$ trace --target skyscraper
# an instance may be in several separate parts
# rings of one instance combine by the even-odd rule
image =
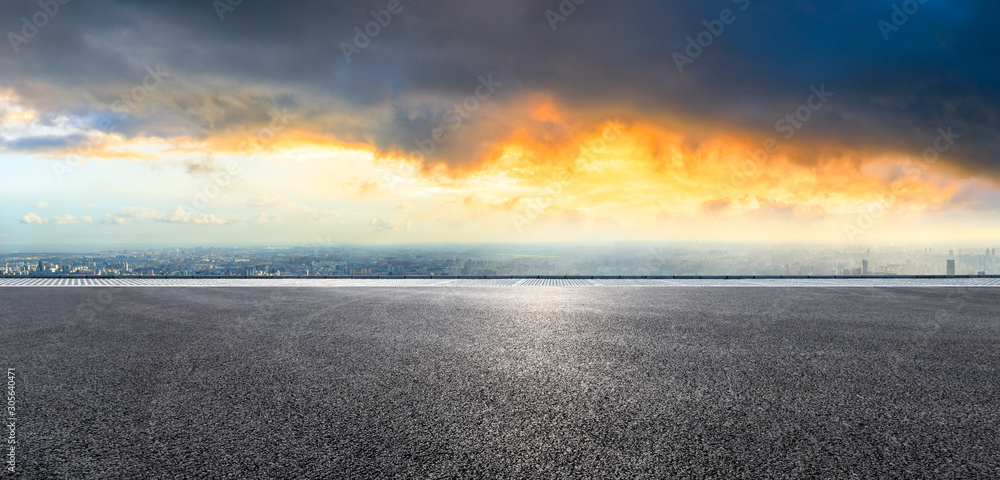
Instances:
[[[862,260],[862,275],[866,276],[867,275],[869,274],[869,266],[868,261],[869,260],[866,259]]]
[[[949,276],[955,276],[956,274],[955,261],[956,260],[950,259],[948,260],[947,261],[947,271],[946,275]]]

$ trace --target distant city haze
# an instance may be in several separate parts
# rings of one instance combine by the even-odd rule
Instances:
[[[299,276],[433,275],[456,276],[578,275],[992,275],[1000,273],[995,247],[967,248],[917,247],[843,248],[794,245],[772,246],[738,245],[676,245],[630,243],[601,245],[547,244],[514,245],[506,244],[368,246],[344,245],[198,247],[71,249],[56,252],[33,249],[6,252],[0,255],[0,275],[21,276],[109,275],[114,276]]]

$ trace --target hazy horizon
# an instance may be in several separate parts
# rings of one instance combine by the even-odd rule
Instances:
[[[796,242],[757,243],[743,242],[649,242],[638,241],[626,242],[569,242],[563,241],[541,242],[454,242],[386,243],[309,242],[270,243],[248,242],[211,243],[207,242],[172,243],[47,244],[0,244],[0,255],[14,251],[24,253],[80,253],[113,250],[143,250],[237,248],[267,249],[310,248],[322,249],[335,248],[412,249],[442,250],[447,249],[545,249],[552,248],[575,249],[656,248],[671,248],[698,251],[716,250],[721,248],[740,250],[767,250],[787,248],[834,251],[876,251],[884,249],[918,249],[949,250],[994,248],[1000,244],[999,240],[992,242],[973,242],[933,243],[917,242],[882,244],[843,244]]]

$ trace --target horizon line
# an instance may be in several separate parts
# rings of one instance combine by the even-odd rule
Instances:
[[[630,280],[729,280],[806,279],[846,280],[867,279],[981,279],[1000,278],[1000,274],[972,275],[949,275],[940,275],[508,275],[491,276],[485,275],[372,275],[312,276],[290,275],[253,276],[181,275],[176,276],[162,275],[0,275],[0,279],[163,279],[168,280],[175,279],[256,280],[309,279],[396,280],[413,279],[417,280],[438,279],[444,280],[465,279],[489,280],[508,279],[555,279],[578,280],[611,280],[615,279]]]

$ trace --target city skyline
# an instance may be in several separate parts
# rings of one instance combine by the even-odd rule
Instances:
[[[968,276],[997,275],[1000,265],[995,248],[901,248],[897,247],[838,249],[818,249],[808,246],[686,245],[636,244],[600,245],[446,245],[374,246],[329,244],[305,246],[258,246],[96,250],[76,253],[12,252],[0,254],[0,276],[211,276],[215,277],[404,276],[535,276],[539,275],[630,276],[670,275],[689,276],[709,275],[848,276]]]
[[[850,245],[963,241],[988,243],[1000,237],[1000,189],[997,52],[985,1],[909,3],[903,11],[896,1],[779,5],[741,0],[686,5],[643,2],[512,2],[495,3],[380,1],[310,5],[251,2],[140,3],[103,0],[83,3],[19,2],[6,6],[0,51],[0,164],[6,182],[0,194],[0,243],[26,245],[194,243],[310,243],[321,237],[337,243],[712,241],[839,243]]]

